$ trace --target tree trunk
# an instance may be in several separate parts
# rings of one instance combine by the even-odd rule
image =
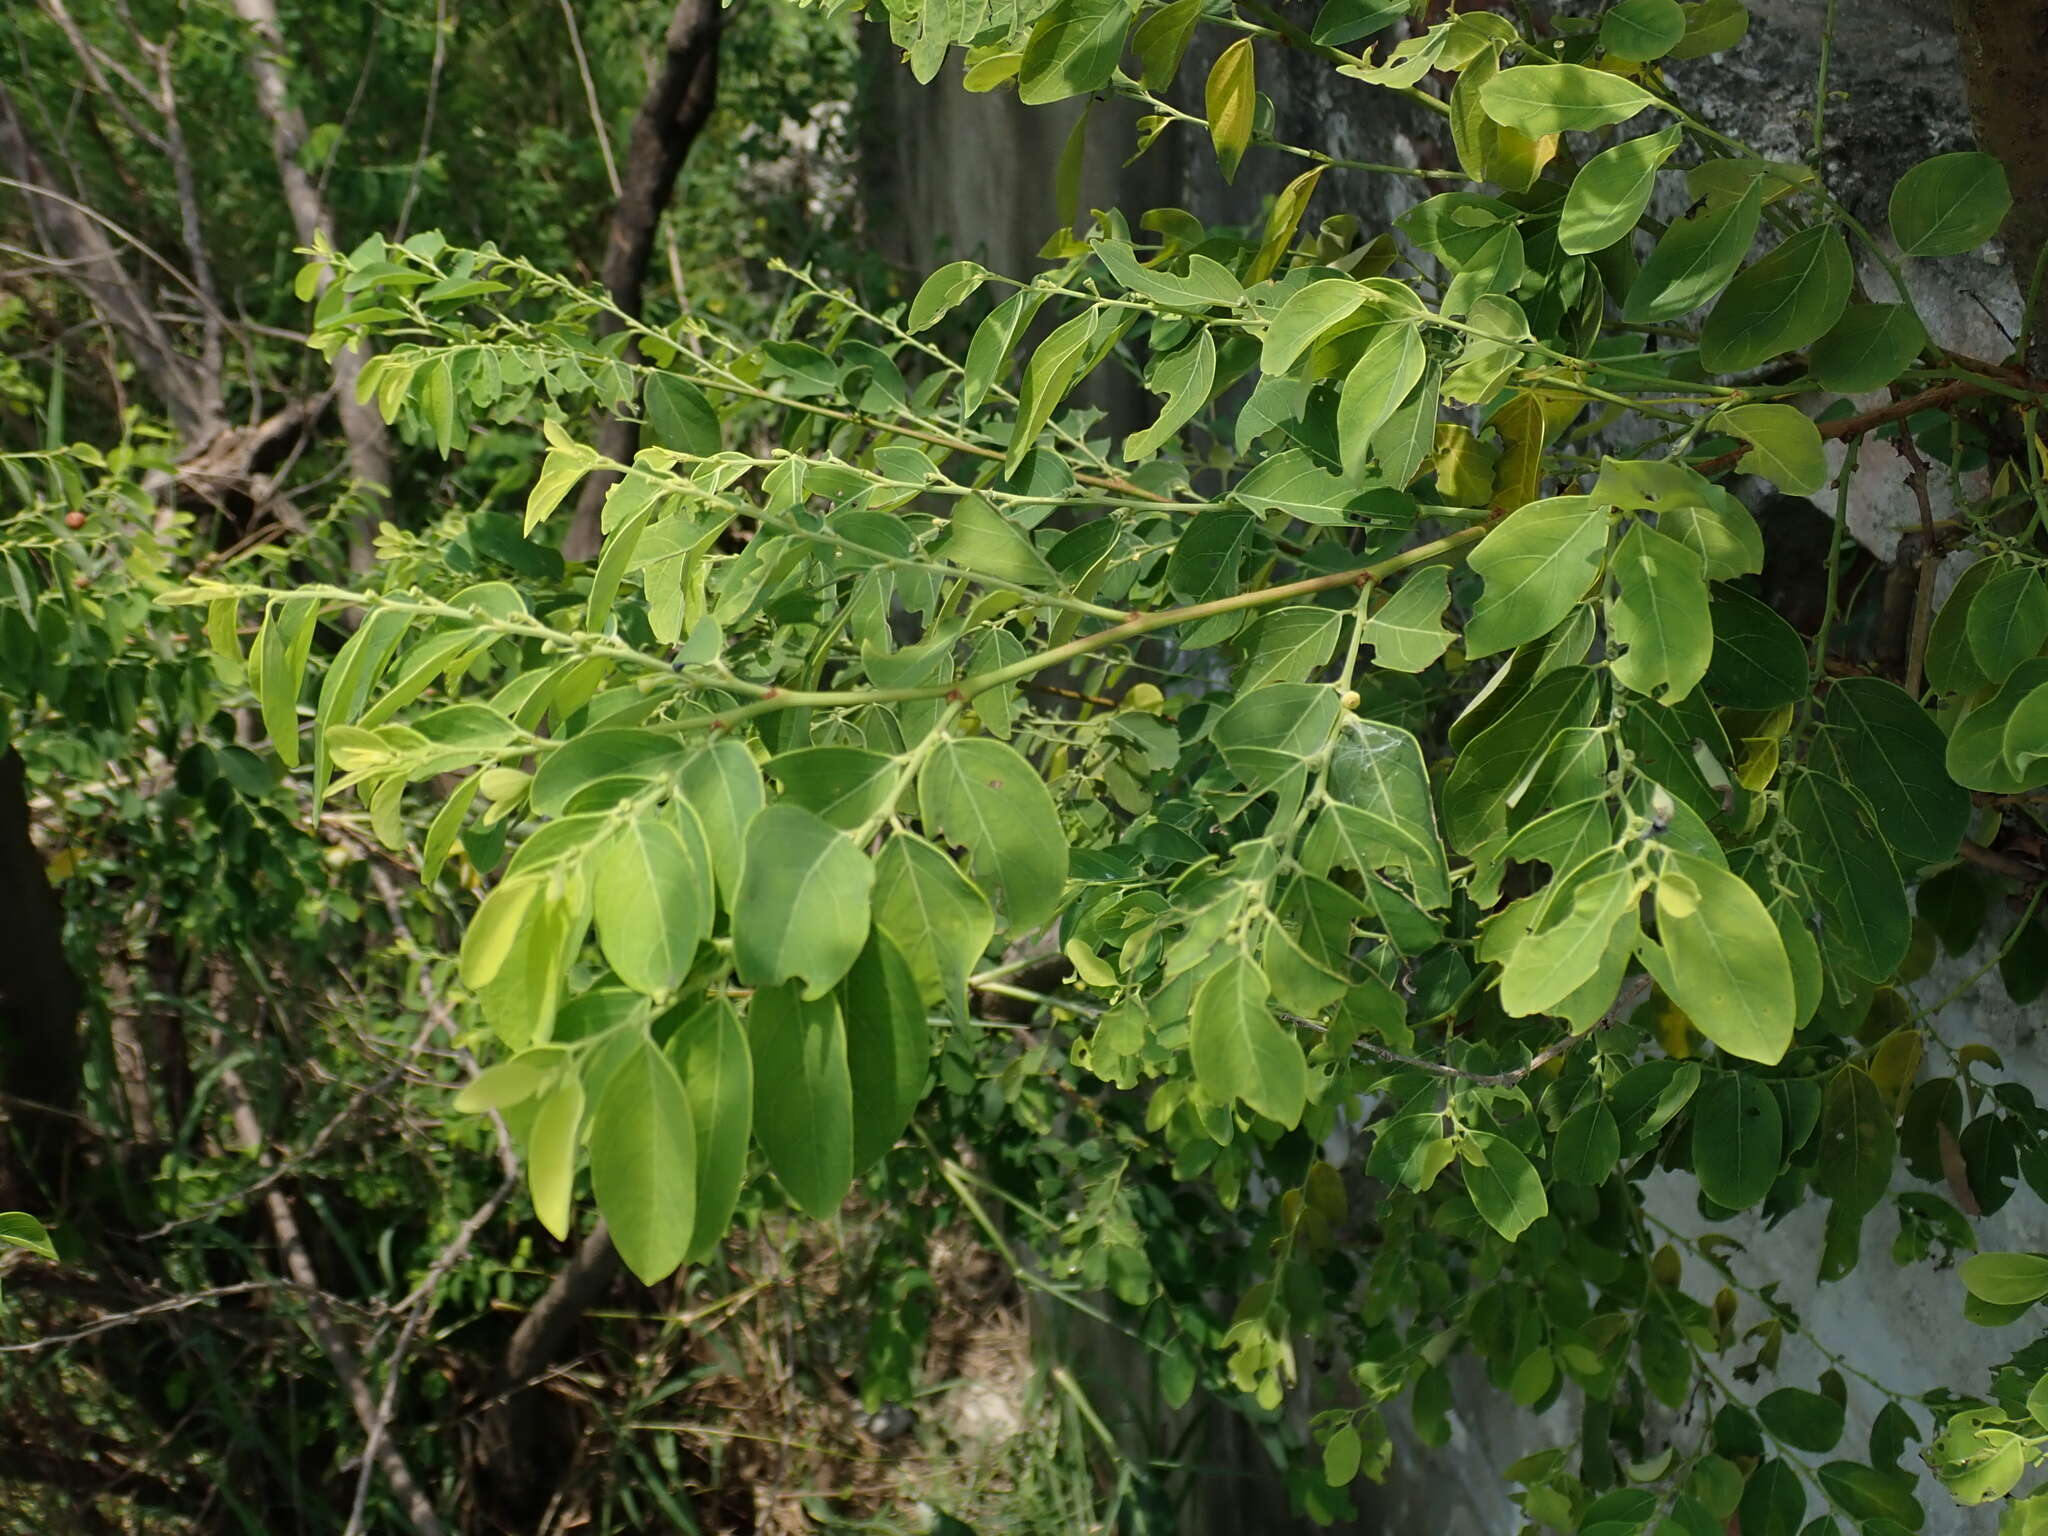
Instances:
[[[2039,322],[2041,299],[2036,291],[2037,269],[2048,240],[2048,140],[2040,125],[2048,106],[2048,0],[1952,0],[1959,52],[1973,127],[1980,146],[2005,164],[2014,202],[2002,234],[2023,303],[2028,305],[2028,354],[2020,362],[2037,375],[2048,368],[2048,341]]]
[[[645,282],[661,217],[672,196],[677,173],[715,105],[721,13],[715,0],[679,0],[665,34],[662,64],[633,121],[620,196],[613,216],[602,276],[614,305],[636,319],[641,312]],[[570,559],[594,558],[601,544],[600,508],[614,476],[599,473],[586,479],[563,551]],[[606,420],[599,434],[599,449],[613,461],[628,462],[638,447],[638,422],[619,416]],[[600,335],[615,334],[624,324],[615,314],[600,314],[596,325]],[[628,343],[626,358],[637,360],[637,348]]]
[[[9,1137],[0,1150],[0,1208],[48,1212],[56,1205],[79,1097],[83,1054],[77,1025],[84,994],[63,950],[63,911],[31,839],[26,768],[20,754],[10,747],[0,754],[0,933],[6,936],[8,957],[0,966],[0,1091]]]

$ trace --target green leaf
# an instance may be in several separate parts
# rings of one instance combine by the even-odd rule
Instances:
[[[1612,57],[1629,62],[1646,62],[1663,57],[1681,42],[1687,30],[1687,15],[1676,0],[1623,0],[1603,16],[1599,36],[1601,47]]]
[[[1483,87],[1480,100],[1489,118],[1531,137],[1567,131],[1588,131],[1624,121],[1655,102],[1649,92],[1613,74],[1572,64],[1531,64],[1502,71]]]
[[[452,1105],[457,1113],[472,1114],[506,1108],[526,1101],[548,1082],[563,1060],[561,1052],[553,1047],[525,1052],[485,1069],[456,1095]]]
[[[1796,1536],[1803,1524],[1807,1503],[1807,1495],[1798,1473],[1781,1458],[1763,1462],[1750,1473],[1742,1493],[1737,1518],[1742,1536]]]
[[[1969,1293],[1986,1302],[2001,1306],[2025,1306],[2048,1295],[2048,1256],[2019,1252],[1992,1252],[1972,1256],[1959,1266],[1959,1276]]]
[[[805,1000],[793,986],[758,989],[750,1005],[749,1024],[755,1092],[754,1131],[771,1169],[797,1208],[819,1220],[832,1215],[844,1200],[854,1177],[853,1099],[844,1026],[836,999]]]
[[[1856,793],[1826,774],[1808,771],[1795,778],[1785,800],[1785,815],[1797,839],[1800,876],[1812,904],[1802,921],[1815,930],[1825,959],[1833,966],[1874,984],[1888,980],[1905,957],[1911,924],[1904,889],[1882,831]]]
[[[2031,734],[2039,705],[2028,703],[2042,686],[2048,686],[2048,658],[2021,663],[1992,697],[1970,708],[1952,728],[1945,755],[1945,770],[1957,783],[1974,790],[1999,794],[2022,794],[2048,782],[2048,769],[2031,755],[2039,743]],[[2029,768],[2023,772],[2014,770],[2014,759],[2023,754],[2029,755]]]
[[[1813,1454],[1826,1454],[1840,1442],[1846,1418],[1843,1406],[1832,1398],[1798,1388],[1783,1387],[1766,1394],[1757,1404],[1757,1413],[1766,1428],[1781,1441]]]
[[[1023,460],[1065,395],[1077,380],[1093,340],[1098,317],[1096,311],[1084,310],[1055,329],[1037,349],[1025,368],[1019,390],[1019,404],[1004,466],[1006,476],[1016,477]]]
[[[1808,362],[1812,376],[1822,387],[1844,394],[1870,393],[1892,383],[1909,367],[1927,343],[1926,334],[1913,310],[1903,303],[1851,303],[1831,329],[1812,346]]]
[[[933,750],[918,775],[920,814],[927,827],[966,849],[978,882],[995,896],[1009,932],[1022,933],[1043,925],[1056,912],[1068,874],[1068,846],[1050,793],[1029,762],[1005,743],[984,739],[950,739]]]
[[[1989,680],[1981,671],[1968,637],[1968,614],[1981,590],[2003,567],[1996,559],[1980,559],[1964,569],[1930,625],[1925,661],[1928,680],[1938,690],[1945,693],[1968,693],[1988,685]]]
[[[1098,91],[1109,84],[1123,49],[1125,34],[1135,8],[1128,0],[1060,0],[1036,23],[1027,41],[1018,77],[1020,101],[1026,105],[1040,105]]]
[[[527,1181],[536,1216],[546,1230],[559,1241],[567,1238],[570,1228],[571,1206],[577,1159],[578,1133],[583,1117],[585,1094],[581,1079],[573,1074],[565,1074],[537,1107],[525,1148]]]
[[[2034,688],[2021,697],[2009,716],[2002,737],[2001,750],[2005,762],[2024,785],[2046,770],[2036,766],[2048,760],[2048,683]]]
[[[648,430],[655,445],[696,457],[711,457],[724,448],[718,415],[706,395],[692,382],[667,373],[652,373],[645,379],[643,404]]]
[[[1804,495],[1818,491],[1828,482],[1829,474],[1820,434],[1810,417],[1796,407],[1779,404],[1752,404],[1727,408],[1713,418],[1713,425],[1750,445],[1736,466],[1740,471],[1768,478],[1788,493]]]
[[[924,1001],[946,1001],[959,1019],[967,1016],[966,980],[986,950],[994,932],[994,917],[985,898],[935,846],[914,834],[899,833],[891,837],[877,857],[872,920],[901,953]]]
[[[991,275],[977,262],[960,260],[939,267],[925,279],[911,303],[904,327],[913,334],[928,329],[974,294]]]
[[[1778,1176],[1784,1156],[1783,1115],[1771,1086],[1746,1072],[1734,1071],[1713,1076],[1697,1096],[1693,1113],[1692,1152],[1694,1171],[1704,1195],[1730,1210],[1743,1210],[1763,1200]]]
[[[2011,206],[2012,199],[2004,167],[1993,156],[1973,150],[1935,156],[1914,166],[1902,176],[1892,192],[1889,208],[1891,228],[1902,254],[1911,257],[1945,256],[1970,251],[1996,234]]]
[[[681,768],[680,787],[704,832],[718,886],[730,906],[740,882],[745,834],[766,801],[762,774],[745,745],[729,738],[715,743],[694,755]]]
[[[1703,563],[1696,552],[1638,521],[1623,538],[1609,566],[1618,594],[1606,605],[1610,637],[1621,648],[1612,661],[1613,676],[1627,688],[1656,698],[1662,688],[1661,702],[1672,705],[1687,696],[1706,674],[1714,642]]]
[[[1746,35],[1750,19],[1743,0],[1701,0],[1683,7],[1686,13],[1686,32],[1682,41],[1670,51],[1670,58],[1691,59],[1732,48]]]
[[[464,932],[460,956],[460,974],[463,985],[473,991],[486,987],[506,966],[543,886],[543,880],[532,876],[503,880],[488,893]]]
[[[1715,588],[1709,606],[1714,635],[1711,658],[1704,685],[1717,704],[1739,709],[1768,710],[1805,698],[1809,684],[1808,660],[1803,639],[1774,609],[1737,589]]]
[[[1674,319],[1698,308],[1720,293],[1737,271],[1754,238],[1761,216],[1761,181],[1753,182],[1741,198],[1722,207],[1673,219],[1629,289],[1622,316],[1631,323],[1653,323]]]
[[[1303,682],[1328,663],[1334,653],[1344,616],[1335,609],[1301,606],[1278,608],[1262,616],[1239,642],[1247,658],[1238,679],[1238,692],[1248,693],[1271,682]]]
[[[1203,0],[1173,0],[1146,17],[1131,33],[1131,46],[1140,64],[1139,75],[1141,83],[1153,90],[1163,89],[1174,81],[1201,14]]]
[[[1234,952],[1204,981],[1196,993],[1188,1032],[1195,1074],[1207,1094],[1221,1105],[1240,1099],[1256,1112],[1290,1129],[1300,1121],[1308,1091],[1307,1064],[1298,1040],[1267,1011],[1268,982],[1261,968],[1242,952]]]
[[[1288,449],[1263,460],[1225,494],[1258,512],[1280,512],[1313,525],[1347,525],[1353,521],[1352,508],[1366,496],[1356,482],[1323,469],[1302,449]],[[1186,583],[1175,586],[1171,567],[1168,584],[1187,602],[1201,599],[1185,597]],[[1180,564],[1181,550],[1196,534],[1192,528],[1175,551],[1175,561]],[[1197,515],[1196,528],[1206,519],[1229,515],[1212,511]],[[1248,525],[1239,540],[1248,548],[1255,530]],[[1208,590],[1208,596],[1227,595],[1227,590]]]
[[[1528,503],[1505,518],[1472,551],[1468,564],[1483,577],[1484,587],[1465,632],[1467,654],[1477,658],[1538,638],[1556,627],[1582,600],[1600,570],[1608,535],[1609,511],[1591,496],[1571,494]]]
[[[1673,851],[1667,855],[1656,889],[1658,940],[1669,968],[1664,989],[1707,1039],[1729,1054],[1772,1065],[1780,1060],[1789,1046],[1796,1021],[1791,965],[1773,919],[1753,890],[1736,875],[1701,858]]]
[[[635,728],[612,728],[583,731],[547,754],[536,771],[529,789],[529,803],[536,816],[559,817],[577,792],[601,780],[615,778],[653,780],[682,768],[685,751],[674,736]]]
[[[687,1096],[695,1143],[695,1216],[686,1258],[699,1262],[714,1253],[726,1234],[746,1177],[754,1095],[752,1059],[747,1036],[728,1000],[717,997],[680,1022],[663,1049]]]
[[[1376,34],[1413,12],[1412,0],[1324,0],[1311,29],[1311,40],[1319,47],[1339,47]]]
[[[1676,124],[1656,134],[1627,140],[1596,155],[1581,168],[1573,180],[1564,203],[1558,233],[1559,247],[1570,255],[1602,251],[1630,234],[1636,227],[1654,190],[1659,169],[1676,152],[1682,141],[1682,128]]]
[[[1375,436],[1420,379],[1427,359],[1417,326],[1397,322],[1383,327],[1367,346],[1344,380],[1337,408],[1337,431],[1345,477],[1354,481],[1362,479]]]
[[[1447,566],[1435,565],[1415,572],[1360,626],[1359,641],[1373,645],[1375,666],[1408,674],[1423,671],[1441,657],[1453,636],[1440,623],[1449,599]],[[1326,610],[1295,610],[1322,614]]]
[[[1513,1242],[1536,1221],[1548,1214],[1548,1202],[1541,1179],[1527,1157],[1505,1137],[1478,1131],[1467,1131],[1459,1143],[1459,1154],[1463,1162],[1466,1189],[1479,1213],[1506,1241]]]
[[[2048,637],[2048,584],[2032,566],[2015,566],[1990,577],[1968,607],[1965,634],[1980,673],[1990,684],[2001,684],[2021,663],[2037,656]]]
[[[1640,886],[1635,870],[1609,852],[1596,854],[1564,878],[1553,882],[1537,900],[1536,922],[1515,941],[1503,960],[1498,995],[1502,1009],[1513,1017],[1553,1011],[1600,970],[1616,926],[1632,916]],[[1505,912],[1497,923],[1510,921]]]
[[[645,1284],[653,1284],[669,1276],[687,1257],[695,1230],[697,1190],[697,1141],[691,1102],[669,1058],[644,1040],[611,1074],[593,1115],[589,1151],[593,1192],[617,1250],[629,1270]]]
[[[734,954],[740,977],[747,985],[766,988],[796,977],[802,982],[804,999],[813,1001],[828,992],[852,966],[867,939],[873,867],[857,846],[814,813],[780,801],[763,809],[747,827],[742,875],[732,909]]]
[[[1621,1149],[1619,1128],[1612,1112],[1603,1102],[1582,1104],[1568,1115],[1558,1131],[1551,1154],[1551,1167],[1556,1177],[1564,1182],[1595,1186],[1605,1182],[1618,1162]]]
[[[956,501],[945,540],[939,549],[949,563],[975,573],[1029,588],[1058,586],[1058,577],[1024,532],[1014,526],[979,496],[963,496]]]
[[[841,987],[840,1004],[846,1032],[853,1121],[855,1174],[875,1164],[895,1143],[909,1123],[923,1095],[930,1066],[931,1032],[916,984],[902,955],[883,933],[876,931]]]
[[[687,973],[700,943],[708,936],[713,905],[712,875],[702,856],[702,834],[688,841],[671,821],[657,817],[638,817],[626,823],[605,848],[592,874],[598,944],[619,979],[635,990],[652,996],[674,990]],[[678,809],[694,823],[694,815],[685,804]]]
[[[1273,315],[1266,328],[1260,360],[1261,373],[1277,376],[1287,374],[1299,359],[1311,353],[1317,340],[1365,305],[1370,294],[1357,280],[1348,278],[1322,278],[1297,288]]]
[[[1174,438],[1181,428],[1207,403],[1216,374],[1216,351],[1207,328],[1199,330],[1192,342],[1155,364],[1145,386],[1166,400],[1154,425],[1126,437],[1123,452],[1126,460],[1135,462],[1149,457]]]
[[[1829,225],[1800,230],[1734,279],[1709,316],[1701,335],[1700,364],[1712,372],[1731,373],[1746,371],[1785,353],[1801,349],[1825,335],[1841,317],[1847,305],[1854,275],[1847,245],[1838,228]]]
[[[1241,37],[1223,50],[1212,67],[1205,86],[1205,106],[1212,142],[1224,180],[1231,183],[1251,138],[1256,112],[1255,66],[1252,37]]]
[[[963,417],[971,417],[984,403],[996,379],[1006,372],[1009,353],[1049,295],[1041,290],[1027,289],[1018,291],[992,309],[976,329],[969,348],[960,389],[960,401]]]
[[[1881,1201],[1888,1190],[1898,1151],[1892,1111],[1869,1074],[1854,1064],[1844,1064],[1830,1078],[1824,1091],[1818,1134],[1815,1187],[1853,1215],[1867,1213]]]
[[[1870,804],[1889,844],[1902,855],[1901,866],[1909,870],[1952,860],[1969,823],[1972,808],[1969,793],[1949,777],[1945,764],[1946,741],[1932,717],[1897,685],[1875,677],[1837,680],[1825,696],[1828,723],[1839,728],[1827,737],[1845,782],[1854,784]]]
[[[0,1213],[0,1245],[25,1249],[53,1262],[57,1259],[57,1254],[44,1226],[33,1216],[18,1211]]]

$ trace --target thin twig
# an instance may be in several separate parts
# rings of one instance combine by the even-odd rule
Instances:
[[[604,120],[600,101],[582,41],[574,10],[569,0],[559,0],[574,56],[576,60],[589,112],[600,150],[612,196],[615,200],[622,195],[622,184]]]
[[[234,1283],[165,1299],[122,1313],[109,1315],[73,1332],[46,1336],[29,1342],[0,1345],[0,1354],[28,1354],[83,1341],[112,1330],[202,1306],[221,1299],[258,1292],[296,1289],[291,1282],[280,1280],[260,1280]]]
[[[1929,468],[1908,431],[1901,430],[1893,441],[1895,449],[1909,466],[1907,480],[1916,501],[1922,534],[1904,685],[1906,692],[1917,699],[1920,693],[1931,621],[1935,579],[1940,563],[1929,486]]]

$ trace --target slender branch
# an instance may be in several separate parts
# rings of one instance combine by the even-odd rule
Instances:
[[[1908,483],[1914,496],[1920,520],[1921,542],[1904,684],[1907,694],[1919,698],[1932,616],[1935,579],[1940,563],[1929,485],[1929,468],[1909,432],[1901,431],[1894,440],[1895,449],[1909,466]]]

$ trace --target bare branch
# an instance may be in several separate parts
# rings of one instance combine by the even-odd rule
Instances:
[[[616,308],[626,316],[638,318],[657,233],[683,162],[715,106],[721,17],[715,0],[678,0],[665,34],[663,59],[632,126],[623,185],[615,178],[618,195],[603,267],[603,280]],[[579,496],[575,520],[564,542],[564,553],[575,560],[593,557],[601,543],[600,509],[613,477],[601,473],[588,478]],[[603,455],[616,462],[629,462],[638,446],[638,423],[622,416],[606,421],[598,438]],[[626,325],[620,314],[601,312],[596,323],[600,334],[612,334]],[[637,349],[628,344],[627,361],[637,359]]]

